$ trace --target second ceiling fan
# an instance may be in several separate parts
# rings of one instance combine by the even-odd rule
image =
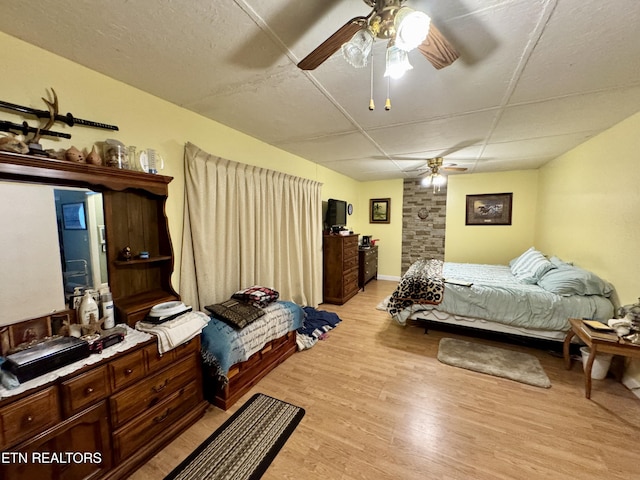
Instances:
[[[342,47],[346,59],[355,67],[365,67],[372,44],[375,39],[388,40],[387,55],[387,75],[394,76],[399,70],[402,74],[408,67],[407,51],[417,48],[436,69],[441,69],[453,63],[460,56],[455,49],[432,23],[426,14],[404,6],[405,0],[362,0],[373,9],[367,16],[359,16],[351,19],[297,64],[302,70],[314,70]]]
[[[443,157],[436,157],[427,159],[427,164],[414,170],[416,171],[420,171],[426,168],[429,173],[421,179],[421,184],[424,186],[432,186],[435,193],[439,192],[441,187],[446,184],[446,179],[440,172],[440,170],[451,171],[466,171],[467,167],[459,167],[455,164],[443,165],[444,160]]]

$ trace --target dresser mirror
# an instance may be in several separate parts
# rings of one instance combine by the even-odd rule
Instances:
[[[88,189],[0,181],[0,221],[3,226],[0,236],[0,245],[3,273],[0,277],[0,306],[3,312],[1,324],[6,324],[66,308],[76,288],[98,288],[104,283],[108,283],[103,204],[102,194]]]
[[[54,188],[54,193],[56,217],[64,293],[66,300],[78,290],[82,291],[89,288],[98,289],[102,285],[108,283],[106,251],[106,241],[102,194],[86,189],[72,189]]]

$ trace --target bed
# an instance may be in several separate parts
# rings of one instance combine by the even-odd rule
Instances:
[[[296,330],[303,325],[304,311],[295,303],[287,301],[273,301],[262,309],[263,314],[240,328],[232,326],[218,316],[212,313],[210,322],[202,331],[201,341],[204,381],[203,385],[205,396],[209,402],[225,410],[231,406],[262,378],[296,351]]]
[[[414,263],[403,276],[387,305],[387,311],[399,324],[404,325],[409,321],[424,321],[547,340],[562,341],[570,327],[568,318],[586,318],[606,321],[614,315],[614,306],[611,299],[614,287],[592,273],[574,266],[555,257],[549,259],[532,248],[506,265],[490,265],[442,262],[438,260],[422,259]]]

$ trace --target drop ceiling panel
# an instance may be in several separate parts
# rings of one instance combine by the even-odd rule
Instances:
[[[582,92],[594,91],[624,85],[637,84],[640,80],[640,41],[638,35],[640,20],[640,2],[636,0],[617,0],[613,2],[598,0],[563,0],[558,2],[552,16],[528,62],[512,98],[512,102],[530,101]]]
[[[386,153],[391,154],[398,152],[404,152],[430,150],[440,150],[444,151],[458,144],[474,144],[482,140],[489,134],[496,111],[480,112],[406,125],[370,130],[369,134],[373,139]]]
[[[326,102],[315,86],[307,81],[302,73],[296,70],[291,70],[264,79],[258,84],[239,85],[234,91],[221,95],[204,99],[200,102],[192,104],[189,107],[207,116],[218,119],[221,123],[249,134],[271,144],[276,144],[303,137],[315,137],[320,134],[354,131],[354,127],[332,103]]]
[[[543,102],[522,105],[506,108],[500,122],[491,138],[491,142],[501,142],[532,138],[547,137],[584,132],[601,131],[630,116],[640,110],[640,87],[626,88],[591,94],[560,98]]]
[[[276,145],[283,149],[318,163],[324,164],[325,162],[341,160],[358,157],[379,155],[381,153],[376,148],[374,143],[362,132],[351,132],[353,133],[335,135],[322,137],[311,137],[305,140],[295,141],[283,143],[276,143]]]
[[[558,152],[566,152],[577,145],[586,141],[595,134],[595,131],[549,137],[544,137],[500,143],[493,143],[486,146],[484,150],[484,155],[487,159],[498,158],[507,161],[542,159],[552,158],[558,155]]]

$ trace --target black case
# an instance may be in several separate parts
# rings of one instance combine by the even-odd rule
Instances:
[[[87,341],[74,337],[60,337],[37,345],[13,354],[7,356],[1,368],[14,374],[18,379],[22,383],[44,374],[62,367],[89,356],[91,352]]]

